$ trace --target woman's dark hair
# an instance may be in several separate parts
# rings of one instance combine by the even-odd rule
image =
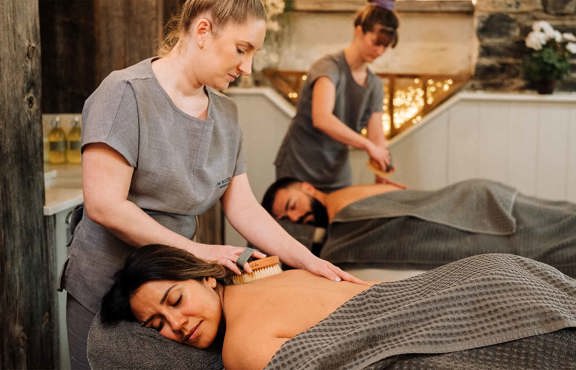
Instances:
[[[263,197],[262,203],[261,203],[263,207],[269,214],[274,216],[272,210],[275,198],[278,191],[289,187],[302,181],[292,177],[284,177],[277,180],[272,184],[268,188],[265,193]]]
[[[230,283],[230,272],[224,267],[215,263],[208,263],[181,249],[160,245],[149,245],[137,249],[129,255],[123,268],[116,273],[113,285],[103,298],[100,313],[102,323],[110,325],[122,321],[136,321],[130,306],[130,298],[143,284],[152,281],[168,280],[172,281],[201,280],[208,277],[214,277],[220,283],[226,285]]]
[[[399,21],[396,15],[393,11],[381,6],[377,5],[370,1],[368,1],[369,3],[360,10],[356,15],[354,26],[360,26],[363,32],[365,33],[373,31],[376,25],[381,25],[380,33],[388,40],[387,44],[394,48],[398,42],[398,35],[397,30],[399,26]]]

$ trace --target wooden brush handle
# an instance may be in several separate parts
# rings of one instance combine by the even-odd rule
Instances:
[[[368,168],[376,175],[383,178],[387,177],[389,175],[394,172],[395,168],[391,164],[386,170],[386,171],[382,170],[380,167],[374,160],[370,159],[367,164]]]
[[[367,167],[376,175],[383,179],[388,184],[396,187],[400,189],[404,189],[408,188],[404,185],[400,184],[388,179],[387,176],[393,172],[395,171],[394,166],[390,171],[386,172],[382,171],[372,160],[368,160]]]
[[[280,261],[278,256],[271,256],[255,260],[249,263],[250,268],[254,271],[257,270],[275,265],[280,264]]]

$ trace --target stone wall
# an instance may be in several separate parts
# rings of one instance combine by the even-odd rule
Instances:
[[[429,10],[427,11],[397,11],[400,22],[400,40],[396,48],[387,50],[385,54],[370,66],[374,71],[383,73],[469,75],[473,73],[478,46],[476,42],[473,12],[458,11],[446,12]],[[349,44],[353,36],[353,22],[355,13],[350,11],[324,12],[290,11],[283,14],[281,21],[281,37],[278,45],[279,59],[278,64],[271,67],[283,70],[307,71],[314,61],[323,55],[341,50]],[[257,56],[254,68],[258,71],[261,67]]]
[[[561,32],[571,32],[576,34],[576,0],[478,0],[476,4],[475,16],[476,20],[476,31],[479,43],[478,58],[474,74],[467,87],[471,90],[509,91],[518,91],[526,88],[522,73],[522,60],[527,51],[523,40],[530,31],[533,22],[541,20],[548,21],[553,27]],[[576,91],[576,56],[571,56],[572,72],[570,76],[559,83],[557,90],[564,91]]]

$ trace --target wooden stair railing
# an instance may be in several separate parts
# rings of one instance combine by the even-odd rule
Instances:
[[[377,73],[379,77],[383,79],[384,87],[384,114],[383,124],[387,138],[392,138],[405,130],[421,121],[423,117],[461,89],[471,76],[463,75],[407,74],[397,74]],[[306,73],[302,71],[292,71],[269,69],[264,69],[263,73],[273,87],[286,99],[294,105],[298,102],[300,92],[306,80]],[[390,96],[395,97],[390,100]]]

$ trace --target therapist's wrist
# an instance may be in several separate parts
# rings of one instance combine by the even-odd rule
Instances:
[[[365,151],[369,154],[374,150],[375,145],[373,142],[366,138],[363,138],[364,140],[362,148]]]
[[[303,244],[299,243],[301,246],[298,256],[294,259],[296,260],[294,267],[310,271],[316,263],[318,258],[307,248]]]

